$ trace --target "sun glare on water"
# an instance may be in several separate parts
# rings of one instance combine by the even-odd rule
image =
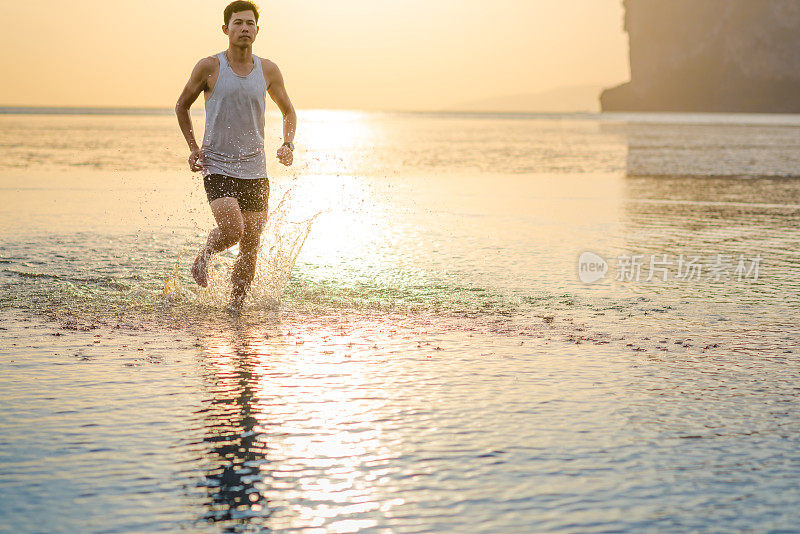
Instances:
[[[375,382],[382,380],[383,369],[362,354],[371,347],[392,343],[391,334],[381,335],[380,323],[367,330],[351,331],[345,339],[345,330],[334,325],[320,323],[294,323],[289,331],[286,324],[262,324],[233,333],[208,333],[203,341],[204,364],[214,397],[212,418],[223,435],[207,438],[215,443],[222,439],[249,444],[250,450],[240,450],[241,458],[225,458],[241,468],[241,474],[251,511],[262,512],[266,503],[272,510],[270,517],[275,528],[306,528],[326,525],[336,532],[353,532],[375,525],[372,519],[356,520],[352,517],[372,512],[383,513],[404,501],[387,497],[394,490],[382,481],[386,462],[400,453],[382,429],[392,422],[386,416],[393,411],[388,397],[367,394]],[[260,476],[254,476],[249,468],[260,465]],[[265,458],[255,461],[254,451],[263,451]],[[305,357],[292,355],[301,349]]]

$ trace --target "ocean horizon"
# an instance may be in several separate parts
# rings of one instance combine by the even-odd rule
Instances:
[[[130,107],[122,106],[0,106],[0,114],[81,114],[96,115],[117,114],[126,115],[130,114],[155,115],[174,114],[174,108],[168,107],[144,106],[134,106]],[[300,111],[354,111],[378,113],[443,113],[502,114],[559,115],[566,115],[599,114],[584,111],[564,112],[501,111],[474,111],[442,110],[407,110],[375,109],[365,110],[354,108],[296,108]],[[198,101],[193,107],[193,111],[202,110],[202,100]]]

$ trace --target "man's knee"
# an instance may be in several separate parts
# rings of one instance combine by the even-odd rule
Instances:
[[[242,221],[233,221],[231,222],[220,226],[221,238],[227,248],[240,242],[244,232]]]

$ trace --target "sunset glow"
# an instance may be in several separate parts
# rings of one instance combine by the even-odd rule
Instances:
[[[254,45],[254,54],[272,59],[282,68],[297,108],[399,109],[426,110],[457,108],[474,100],[543,92],[562,87],[615,84],[627,79],[627,40],[622,28],[622,4],[617,0],[516,1],[449,0],[379,3],[355,0],[332,2],[300,0],[280,3],[261,2],[260,32]],[[72,3],[45,0],[36,3],[36,14],[28,4],[4,2],[0,9],[3,20],[13,21],[0,36],[0,48],[7,51],[0,59],[4,82],[0,105],[171,107],[196,61],[226,48],[227,42],[221,30],[224,2],[169,0],[165,2],[105,1],[94,0]],[[31,39],[29,20],[36,16],[36,37]]]

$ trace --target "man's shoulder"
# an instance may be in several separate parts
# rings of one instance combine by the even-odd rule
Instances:
[[[219,67],[219,59],[216,55],[212,55],[203,58],[198,61],[197,66],[200,69],[204,71],[212,72]]]
[[[273,76],[280,71],[279,70],[277,64],[267,58],[259,57],[264,74],[266,77]]]
[[[283,84],[281,72],[276,63],[266,58],[260,58],[264,78],[266,82],[268,89],[271,88],[274,82],[278,86]]]

